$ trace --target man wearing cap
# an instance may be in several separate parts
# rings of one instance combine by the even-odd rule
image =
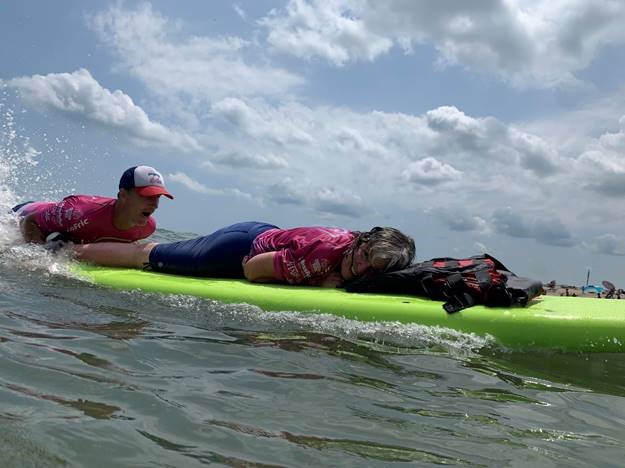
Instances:
[[[120,180],[117,198],[83,195],[68,196],[59,202],[30,202],[19,205],[13,208],[21,217],[20,226],[25,242],[44,243],[49,234],[57,232],[61,233],[65,239],[75,243],[114,242],[132,242],[149,237],[156,230],[156,222],[152,215],[158,207],[160,195],[173,199],[173,197],[166,189],[162,175],[151,166],[135,166],[126,170]]]

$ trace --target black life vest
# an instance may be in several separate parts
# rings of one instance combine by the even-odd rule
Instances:
[[[347,283],[344,288],[350,292],[369,292],[403,294],[423,296],[436,300],[444,301],[443,308],[449,313],[454,313],[477,304],[496,307],[524,306],[533,298],[544,293],[541,282],[516,276],[495,258],[486,254],[463,259],[447,258],[437,258],[412,265],[402,270],[358,278]]]

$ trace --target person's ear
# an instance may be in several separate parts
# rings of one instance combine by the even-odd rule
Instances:
[[[121,201],[125,200],[129,195],[129,191],[123,188],[120,188],[118,192],[117,198]]]

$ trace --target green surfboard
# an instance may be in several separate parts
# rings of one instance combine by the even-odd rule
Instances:
[[[78,263],[73,269],[77,275],[96,284],[117,289],[198,296],[226,303],[247,303],[255,305],[266,311],[294,311],[331,314],[362,321],[388,321],[444,327],[481,336],[491,335],[502,345],[515,349],[553,349],[584,352],[625,352],[625,301],[604,299],[546,296],[535,299],[526,308],[492,308],[476,306],[448,316],[442,307],[442,303],[419,297],[376,294],[364,294],[348,293],[342,290],[283,285],[254,284],[241,280],[187,277],[128,269],[98,267]]]

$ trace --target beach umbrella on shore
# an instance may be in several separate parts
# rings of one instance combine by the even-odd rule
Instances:
[[[602,280],[602,285],[607,289],[607,293],[605,297],[609,299],[613,298],[616,291],[616,288],[614,284],[609,281],[605,280],[603,282]]]
[[[602,280],[602,284],[608,291],[612,291],[616,290],[616,288],[614,284],[609,281],[605,280],[603,282]]]

